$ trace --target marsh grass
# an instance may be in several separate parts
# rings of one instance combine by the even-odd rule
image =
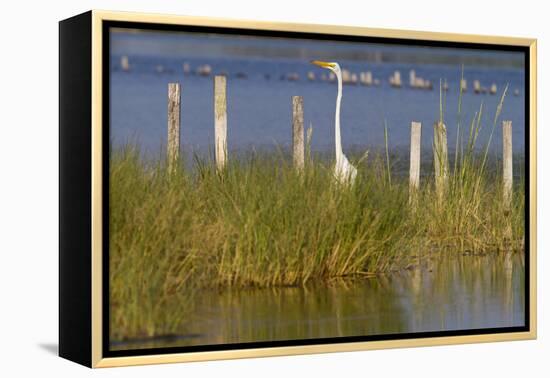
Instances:
[[[267,287],[300,285],[319,280],[327,281],[348,277],[371,276],[409,267],[416,256],[433,251],[480,254],[523,250],[524,230],[524,180],[515,185],[512,208],[504,217],[501,171],[497,168],[488,169],[487,159],[488,149],[476,149],[481,123],[482,105],[470,122],[466,146],[458,140],[444,201],[436,201],[433,176],[423,177],[413,206],[409,205],[408,177],[393,175],[388,149],[388,127],[384,124],[386,147],[382,153],[351,156],[352,163],[359,169],[354,186],[342,186],[334,182],[331,164],[312,155],[307,147],[306,167],[301,172],[294,169],[291,158],[281,151],[274,153],[251,153],[230,161],[221,173],[213,162],[196,156],[192,164],[179,163],[174,170],[169,172],[164,160],[145,158],[134,143],[111,151],[109,212],[110,334],[112,340],[184,333],[182,319],[193,319],[193,298],[204,288],[237,287]],[[463,134],[458,117],[458,135]],[[311,130],[306,144],[310,146]]]
[[[110,188],[110,265],[111,335],[113,339],[181,333],[181,319],[192,315],[193,296],[204,287],[301,285],[313,280],[329,280],[349,276],[367,276],[404,268],[411,263],[410,257],[429,251],[446,250],[456,253],[494,253],[509,248],[521,250],[523,238],[523,186],[516,186],[512,211],[509,218],[503,217],[502,193],[498,171],[475,180],[471,177],[480,171],[476,165],[461,167],[461,175],[450,180],[448,196],[441,207],[435,200],[435,190],[430,182],[424,182],[418,194],[417,206],[413,208],[408,204],[408,184],[405,178],[394,177],[390,187],[385,156],[378,155],[360,165],[356,184],[352,187],[341,187],[334,183],[330,166],[312,161],[300,175],[292,166],[290,160],[278,155],[256,155],[244,160],[230,161],[224,172],[218,172],[212,163],[197,159],[194,171],[180,167],[170,174],[162,161],[144,161],[136,147],[127,147],[112,153]],[[512,222],[514,239],[505,244],[507,220]]]

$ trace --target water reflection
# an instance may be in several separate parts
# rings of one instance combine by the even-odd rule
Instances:
[[[308,285],[304,287],[284,287],[265,289],[244,289],[205,290],[198,298],[196,305],[196,317],[188,321],[185,328],[189,330],[188,334],[166,339],[111,344],[113,349],[125,349],[219,344],[368,335],[523,326],[525,302],[524,256],[520,254],[493,256],[438,256],[415,258],[414,268],[374,278],[333,281]]]

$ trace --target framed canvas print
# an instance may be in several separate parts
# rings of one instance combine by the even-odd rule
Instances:
[[[87,366],[98,367],[526,339],[536,338],[536,40],[528,39],[318,25],[273,23],[159,15],[91,11],[60,22],[60,356]]]

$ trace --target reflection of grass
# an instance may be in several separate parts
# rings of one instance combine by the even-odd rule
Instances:
[[[247,158],[230,160],[225,171],[220,175],[213,164],[197,159],[193,171],[179,167],[171,176],[163,163],[143,159],[135,147],[128,147],[111,152],[110,193],[110,264],[111,338],[118,339],[182,332],[180,322],[192,313],[193,295],[199,287],[299,285],[309,281],[326,280],[344,276],[374,274],[404,267],[408,262],[407,257],[426,250],[441,249],[456,251],[494,252],[505,248],[507,221],[511,221],[513,233],[512,248],[521,250],[523,243],[524,186],[516,186],[511,215],[504,217],[500,174],[481,170],[482,157],[464,152],[455,174],[450,175],[447,199],[440,205],[436,199],[433,180],[423,180],[414,208],[408,205],[408,180],[393,176],[391,187],[388,182],[387,159],[380,155],[358,164],[357,184],[348,189],[333,184],[331,168],[314,159],[301,174],[296,173],[288,159],[281,155],[251,155]]]

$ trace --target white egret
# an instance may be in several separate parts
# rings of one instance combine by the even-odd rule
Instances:
[[[310,62],[320,67],[328,69],[334,73],[337,79],[338,89],[335,114],[335,147],[336,161],[334,171],[334,176],[338,182],[353,184],[357,174],[357,169],[352,165],[344,154],[342,149],[340,123],[340,109],[342,94],[342,76],[340,66],[335,62],[326,62],[315,60]]]

